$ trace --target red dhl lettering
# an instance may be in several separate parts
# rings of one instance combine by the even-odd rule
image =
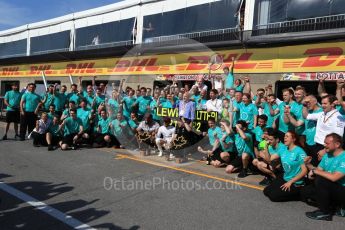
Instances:
[[[149,71],[157,71],[160,67],[156,65],[156,63],[158,59],[156,58],[149,58],[145,59],[141,59],[143,60],[137,59],[132,60],[134,61],[126,60],[121,60],[117,61],[114,68],[108,71],[111,72],[139,72],[144,70]]]
[[[87,63],[71,64],[67,64],[66,66],[66,70],[63,72],[66,74],[71,74],[88,73],[94,73],[97,71],[94,68],[95,63],[93,62],[91,63]]]
[[[190,63],[186,68],[186,70],[202,70],[206,68],[209,62],[209,57],[207,56],[190,56],[187,61]]]
[[[53,72],[49,69],[51,69],[51,65],[41,65],[37,66],[30,66],[30,72],[27,74],[32,75],[42,74],[41,73],[43,70],[45,73],[46,74],[50,74]]]
[[[2,68],[2,75],[4,76],[19,75],[19,67],[5,67],[7,68]]]
[[[309,55],[309,56],[304,62],[301,66],[302,67],[323,67],[328,66],[336,62],[343,53],[343,50],[339,47],[331,47],[327,48],[321,48],[309,49],[303,54],[305,55]],[[338,65],[344,62],[344,60],[342,60]],[[326,55],[326,58],[321,58]]]

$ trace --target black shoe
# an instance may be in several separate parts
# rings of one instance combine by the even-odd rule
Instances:
[[[20,137],[20,141],[25,141],[25,137]]]
[[[3,140],[7,140],[7,138],[8,140],[7,135],[4,135],[2,139]]]
[[[17,134],[16,133],[14,138],[16,139],[21,137]]]
[[[319,210],[315,210],[317,211],[310,212],[306,212],[306,216],[311,219],[317,220],[321,220],[330,221],[332,220],[332,215],[328,213],[325,213]]]
[[[267,186],[271,184],[272,180],[271,178],[267,177],[266,177],[261,181],[260,180],[259,185],[263,186]]]
[[[241,172],[238,174],[238,178],[243,178],[248,176],[248,169],[243,168]]]
[[[54,149],[52,145],[48,145],[48,151],[53,151]]]

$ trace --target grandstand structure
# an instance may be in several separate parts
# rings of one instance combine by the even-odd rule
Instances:
[[[230,66],[232,56],[236,59],[235,74],[252,76],[253,87],[260,87],[268,83],[275,83],[278,89],[291,84],[296,80],[307,80],[313,85],[320,76],[326,76],[332,80],[342,78],[345,65],[344,51],[345,13],[345,2],[341,0],[126,0],[117,3],[48,20],[25,25],[0,32],[0,73],[1,95],[3,95],[13,81],[19,81],[22,87],[33,81],[42,85],[42,70],[50,83],[70,84],[69,75],[75,77],[82,76],[85,84],[94,76],[99,76],[97,80],[116,84],[123,78],[127,79],[126,84],[133,86],[139,84],[150,87],[161,86],[173,79],[183,81],[186,85],[194,77],[183,77],[209,73],[208,57],[214,52],[222,56],[225,66]],[[135,53],[127,54],[135,46]],[[221,74],[222,70],[218,69],[214,74]],[[168,62],[173,56],[174,63]]]

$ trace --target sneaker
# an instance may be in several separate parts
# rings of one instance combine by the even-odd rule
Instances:
[[[345,217],[345,207],[341,207],[343,208],[339,208],[335,213],[336,216],[341,217]]]
[[[243,178],[248,176],[248,169],[243,168],[241,172],[238,174],[238,178]]]
[[[172,154],[170,154],[169,157],[170,160],[174,159],[176,157]]]
[[[159,151],[158,156],[161,157],[163,156],[163,151]]]
[[[48,151],[50,151],[54,150],[53,146],[52,145],[48,145]]]
[[[332,215],[327,213],[325,213],[320,210],[318,210],[311,212],[307,212],[305,213],[308,218],[316,220],[320,220],[331,221],[332,219]]]
[[[272,180],[268,177],[266,177],[261,181],[260,180],[259,185],[264,186],[269,186],[267,185],[271,184]]]
[[[3,140],[7,140],[7,135],[4,135],[2,139]]]

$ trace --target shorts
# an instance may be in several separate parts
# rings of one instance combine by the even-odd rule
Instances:
[[[73,138],[78,134],[76,133],[72,134],[70,134],[63,137],[62,140],[62,144],[66,144],[70,146],[73,145]]]
[[[222,149],[221,148],[217,148],[213,153],[212,157],[211,155],[211,160],[216,160],[222,162],[220,163],[229,164],[234,158],[235,160],[236,155],[233,153],[227,152],[229,155],[229,161],[227,161],[227,162],[222,159],[221,157],[221,153],[225,151],[220,150]]]
[[[18,111],[7,111],[6,116],[6,122],[9,123],[20,123],[20,112]]]
[[[242,157],[237,155],[234,159],[230,161],[229,165],[231,165],[235,168],[242,168],[242,166],[243,168]]]
[[[63,139],[61,137],[57,136],[52,136],[51,144],[54,146],[60,145],[59,144],[59,142]]]

